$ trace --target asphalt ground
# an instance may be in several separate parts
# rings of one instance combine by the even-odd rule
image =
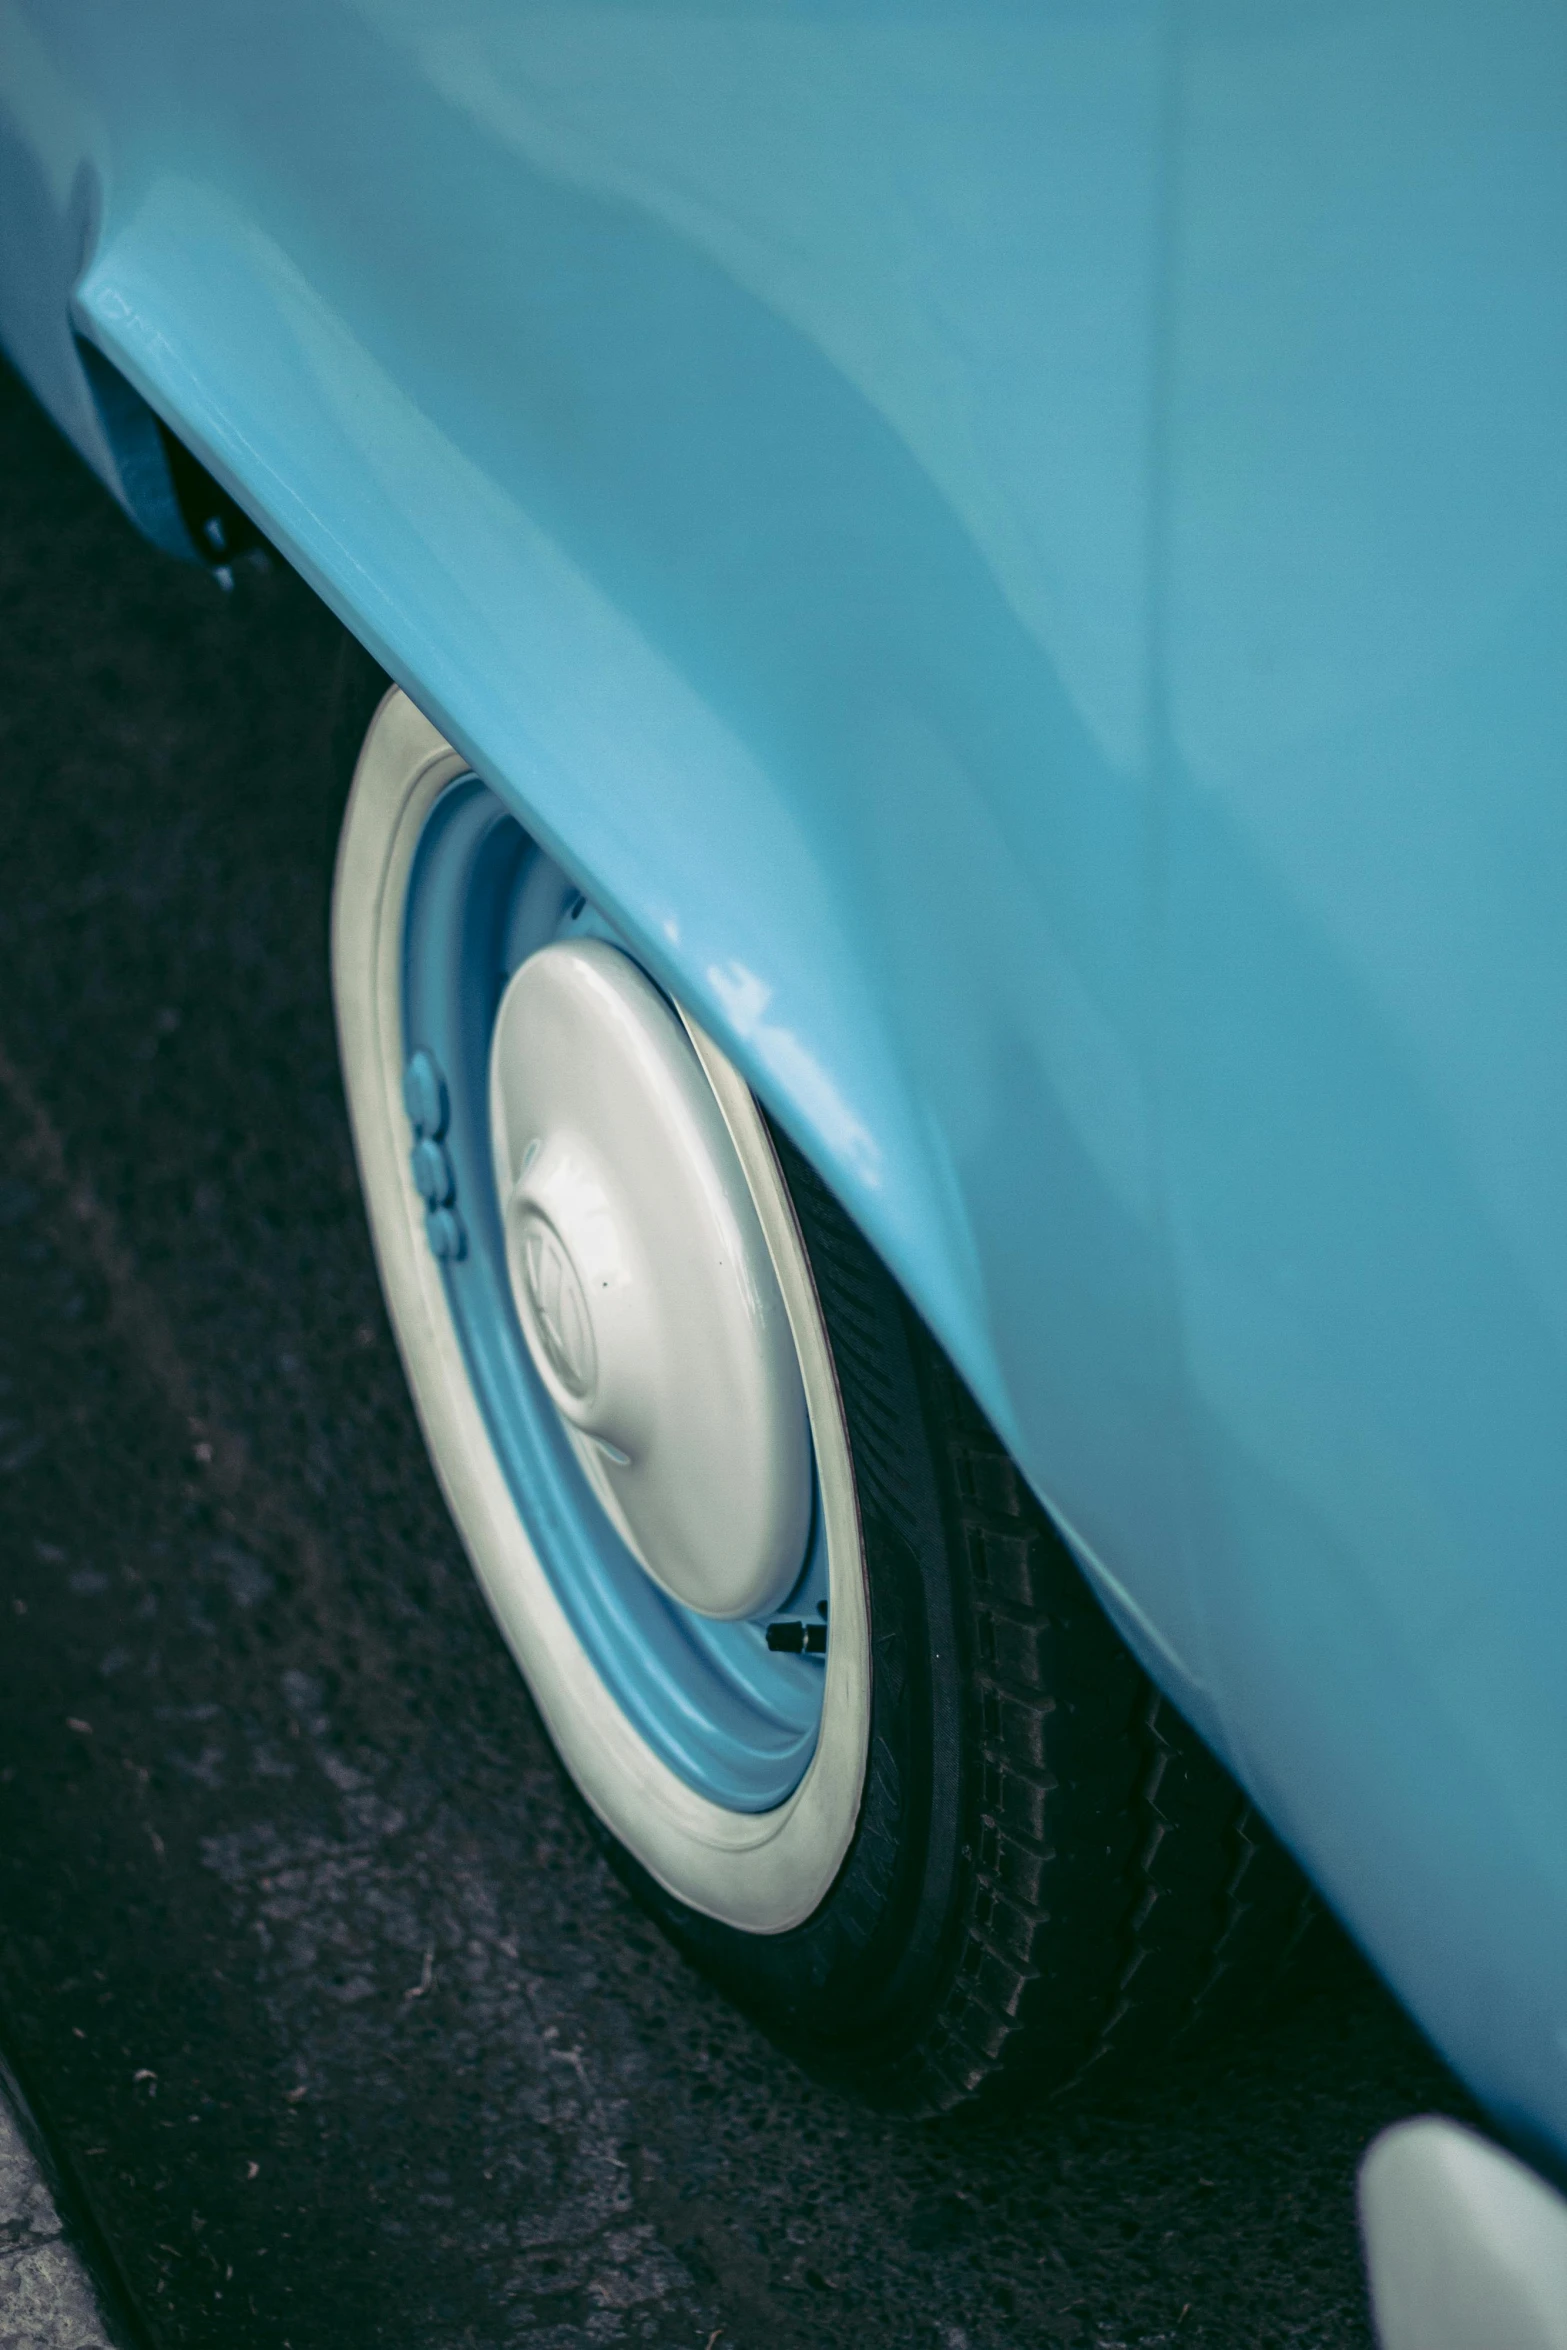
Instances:
[[[220,588],[146,548],[15,383],[0,370],[0,2039],[44,2125],[108,2291],[122,2287],[148,2344],[250,2350],[655,2344],[661,2350],[1023,2350],[1369,2342],[1351,2199],[1356,2160],[1384,2122],[1424,2108],[1465,2111],[1461,2093],[1347,1944],[1324,1935],[1291,1997],[1141,2089],[998,2121],[913,2125],[876,2116],[807,2081],[666,1948],[600,1860],[468,1573],[426,1464],[381,1305],[356,1188],[329,1009],[325,926],[337,807],[324,723],[337,625],[283,566]]]
[[[0,2343],[13,2350],[110,2350],[113,2329],[99,2303],[91,2274],[72,2243],[51,2190],[46,2168],[24,2127],[14,2088],[0,2071]]]

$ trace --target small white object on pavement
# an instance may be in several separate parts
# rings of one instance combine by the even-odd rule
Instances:
[[[1441,2117],[1429,2116],[1392,2126],[1374,2142],[1360,2169],[1360,2210],[1380,2350],[1567,2350],[1567,2200],[1523,2163],[1475,2133]]]

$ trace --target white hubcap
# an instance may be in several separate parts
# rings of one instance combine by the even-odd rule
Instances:
[[[426,823],[444,792],[467,773],[467,763],[395,688],[371,724],[349,803],[333,896],[333,982],[349,1102],[377,1252],[395,1329],[435,1464],[488,1600],[550,1733],[587,1802],[645,1869],[680,1902],[749,1934],[786,1933],[811,1916],[831,1888],[856,1830],[869,1745],[871,1700],[870,1639],[858,1505],[841,1399],[815,1281],[766,1130],[744,1080],[698,1030],[690,1040],[741,1163],[785,1305],[806,1400],[816,1497],[824,1536],[831,1623],[817,1747],[798,1786],[773,1810],[742,1813],[695,1790],[637,1730],[581,1641],[543,1556],[553,1529],[525,1518],[476,1393],[449,1297],[450,1266],[430,1249],[426,1201],[410,1178],[403,1072],[414,1042],[404,1031],[408,893]],[[572,1376],[578,1359],[568,1308],[550,1305],[550,1279],[541,1262],[537,1284]],[[507,1148],[502,1197],[509,1200],[521,1166]],[[731,1506],[727,1486],[707,1498],[713,1520]]]
[[[604,1507],[647,1572],[678,1601],[716,1619],[746,1619],[778,1606],[800,1574],[811,1521],[811,1450],[804,1390],[785,1306],[749,1186],[715,1095],[678,1016],[630,959],[599,940],[554,943],[531,956],[509,981],[495,1026],[490,1067],[491,1126],[513,1296],[532,1358]]]

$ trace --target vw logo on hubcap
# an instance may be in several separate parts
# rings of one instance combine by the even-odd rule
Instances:
[[[521,1255],[527,1295],[542,1347],[558,1380],[576,1400],[587,1401],[597,1384],[597,1356],[591,1320],[579,1277],[562,1240],[549,1223],[535,1213],[527,1216]]]

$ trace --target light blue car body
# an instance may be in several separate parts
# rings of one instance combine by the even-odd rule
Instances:
[[[1567,2162],[1567,13],[1543,0],[810,0],[268,0],[0,0],[0,341],[81,451],[154,530],[172,514],[156,453],[83,373],[83,338],[170,424],[724,1042],[908,1288],[1067,1531],[1127,1638],[1241,1777],[1411,2009],[1497,2117],[1549,2165]]]

